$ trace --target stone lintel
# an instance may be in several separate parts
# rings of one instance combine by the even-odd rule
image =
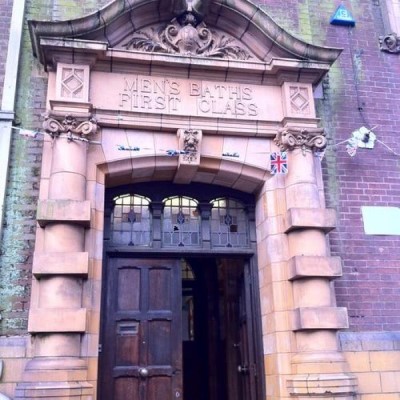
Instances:
[[[345,329],[349,327],[348,320],[347,309],[344,307],[304,307],[298,308],[294,311],[294,331],[309,330],[330,329],[334,330]]]
[[[331,279],[335,279],[342,276],[342,266],[340,257],[307,256],[294,256],[289,261],[289,280],[296,280],[304,278],[317,277],[323,277]]]
[[[336,212],[334,209],[316,208],[292,208],[287,211],[285,221],[285,232],[288,233],[291,231],[301,229],[320,229],[326,233],[330,232],[332,230],[336,227]]]
[[[38,204],[37,215],[37,219],[40,226],[44,227],[49,223],[72,223],[86,227],[90,227],[90,215],[91,217],[90,201],[62,200],[40,200]]]
[[[83,308],[79,309],[61,309],[41,309],[31,310],[29,317],[28,331],[32,333],[42,333],[61,332],[65,333],[74,332],[85,332],[86,328],[86,309]]]
[[[323,373],[319,374],[311,374],[297,375],[287,380],[287,386],[289,393],[293,396],[300,396],[295,398],[302,398],[301,396],[318,396],[330,398],[333,396],[340,396],[340,399],[354,399],[353,395],[357,392],[357,378],[353,375],[345,373],[331,374],[326,374]]]
[[[87,252],[53,252],[51,253],[35,253],[33,263],[32,272],[34,276],[39,277],[43,275],[56,275],[60,274],[67,275],[81,275],[88,276],[89,256]]]

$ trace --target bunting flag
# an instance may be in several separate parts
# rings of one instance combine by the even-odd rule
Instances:
[[[35,138],[40,134],[42,133],[37,130],[33,130],[25,129],[13,126],[12,125],[12,129],[17,130],[18,134],[22,136],[28,137]]]
[[[285,152],[273,152],[270,154],[271,174],[287,174],[288,172],[288,164],[287,153]]]

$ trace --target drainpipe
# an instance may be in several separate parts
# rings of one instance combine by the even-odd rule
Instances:
[[[3,93],[0,112],[0,242],[1,242],[4,212],[5,196],[8,171],[9,158],[11,143],[12,127],[12,123],[14,119],[14,111],[16,91],[18,66],[23,26],[23,21],[25,5],[25,0],[18,0],[13,2],[13,7],[10,28],[9,40],[5,70]]]

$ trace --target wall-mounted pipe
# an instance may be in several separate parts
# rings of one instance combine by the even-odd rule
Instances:
[[[25,6],[25,0],[19,0],[13,2],[7,57],[5,65],[5,73],[3,89],[3,93],[1,101],[0,120],[0,240],[1,242],[4,213],[5,196],[6,190],[10,149],[11,145],[12,125],[14,118],[14,112],[17,82],[18,65],[19,61],[21,41],[23,26],[23,21]],[[0,400],[2,399],[0,394]]]

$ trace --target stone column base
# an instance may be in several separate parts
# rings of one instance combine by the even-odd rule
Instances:
[[[313,399],[330,399],[353,400],[356,398],[357,386],[357,378],[351,374],[345,373],[332,374],[316,373],[314,374],[306,374],[293,376],[287,380],[287,387],[290,394],[293,398],[298,400]]]
[[[26,383],[18,384],[15,393],[14,400],[40,399],[53,400],[93,400],[94,393],[93,386],[86,382],[30,382]]]

